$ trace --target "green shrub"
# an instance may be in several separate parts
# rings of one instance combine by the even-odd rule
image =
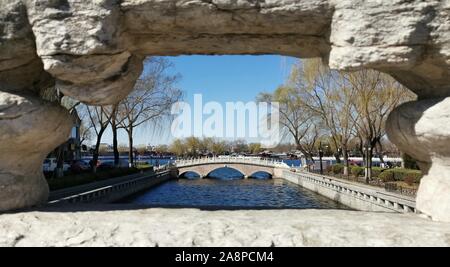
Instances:
[[[356,177],[361,176],[364,172],[364,168],[362,167],[356,166],[352,166],[351,169],[352,176],[353,174]]]
[[[407,174],[404,179],[404,182],[409,185],[412,186],[415,181],[415,177],[413,175],[409,174]]]
[[[372,167],[372,177],[379,177],[379,175],[386,169],[379,167]]]
[[[343,173],[344,165],[342,164],[335,164],[331,166],[331,171],[335,174],[341,174]]]
[[[384,171],[377,176],[380,180],[384,182],[384,183],[396,181],[394,179],[394,174],[392,169],[389,169]]]
[[[397,181],[404,181],[405,177],[407,176],[411,176],[416,181],[420,181],[420,179],[422,176],[422,175],[421,171],[417,170],[406,169],[400,168],[394,168],[396,169],[392,169],[392,170],[394,174],[394,180]]]
[[[414,182],[418,184],[419,184],[423,176],[422,172],[419,171],[418,173],[413,173],[412,171],[412,175],[414,176]]]
[[[421,171],[417,170],[398,168],[394,168],[396,169],[389,169],[382,172],[378,177],[380,179],[384,182],[400,181],[404,181],[408,183],[419,183],[422,176],[422,175]]]

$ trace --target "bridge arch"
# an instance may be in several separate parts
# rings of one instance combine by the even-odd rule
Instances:
[[[235,170],[239,172],[246,178],[251,177],[252,174],[259,172],[263,172],[268,173],[272,178],[274,174],[274,166],[266,166],[255,164],[250,163],[230,162],[203,162],[205,163],[194,164],[186,166],[182,166],[178,168],[179,174],[182,174],[188,172],[194,172],[199,174],[203,178],[208,176],[212,172],[219,169],[224,168],[230,168]]]
[[[249,178],[262,179],[271,179],[273,178],[273,174],[266,171],[259,171],[252,173],[249,177]]]
[[[181,171],[178,175],[179,178],[193,179],[202,178],[202,175],[201,174],[194,171],[187,170],[181,173]],[[189,174],[193,174],[196,176],[191,175],[187,175]]]
[[[243,171],[242,169],[239,169],[235,167],[223,166],[225,167],[219,167],[211,170],[205,177],[210,178],[215,178],[213,175],[218,172],[222,170],[231,170],[231,172],[235,172],[238,177],[242,179],[248,177]]]

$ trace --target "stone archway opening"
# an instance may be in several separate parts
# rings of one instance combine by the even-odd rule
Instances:
[[[259,172],[252,173],[248,178],[256,179],[260,180],[271,179],[273,178],[273,175],[271,173],[264,171],[257,171]]]
[[[48,192],[41,170],[41,161],[53,148],[64,141],[70,130],[70,115],[63,109],[40,98],[41,90],[54,86],[63,93],[85,103],[100,105],[112,104],[126,96],[131,90],[142,69],[143,56],[156,55],[207,54],[277,54],[298,57],[322,57],[332,68],[344,70],[371,68],[388,73],[418,95],[419,100],[402,105],[392,112],[387,123],[387,131],[391,141],[419,161],[425,174],[417,196],[417,209],[437,220],[450,221],[450,146],[449,110],[450,104],[450,23],[448,19],[448,5],[440,1],[344,1],[324,0],[240,1],[124,0],[78,1],[10,0],[0,2],[0,25],[1,31],[0,58],[0,186],[0,212],[35,205],[47,200]]]
[[[178,178],[192,180],[200,179],[202,178],[200,174],[196,172],[192,171],[185,171],[187,172],[180,173],[178,176]]]
[[[209,172],[205,177],[206,178],[212,179],[229,180],[244,179],[245,175],[242,171],[237,169],[238,168],[224,166],[226,167],[222,167],[216,168]]]

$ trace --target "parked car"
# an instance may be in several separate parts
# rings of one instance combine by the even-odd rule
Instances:
[[[113,169],[114,167],[114,162],[112,161],[103,161],[105,162],[100,162],[99,166],[98,164],[97,170],[104,170]]]
[[[42,168],[44,172],[52,172],[56,169],[57,165],[57,159],[55,158],[46,158],[43,163]],[[64,162],[63,165],[63,171],[68,171],[70,167],[70,166],[68,163]]]
[[[89,170],[91,168],[88,162],[84,160],[73,160],[70,166],[70,170],[74,172],[79,172]]]

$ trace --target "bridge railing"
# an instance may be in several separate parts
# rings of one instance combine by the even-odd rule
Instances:
[[[285,163],[280,160],[275,159],[263,158],[239,157],[207,157],[203,158],[185,159],[180,159],[175,161],[175,165],[178,167],[206,164],[217,163],[236,163],[251,164],[264,166],[275,167],[289,167]]]

